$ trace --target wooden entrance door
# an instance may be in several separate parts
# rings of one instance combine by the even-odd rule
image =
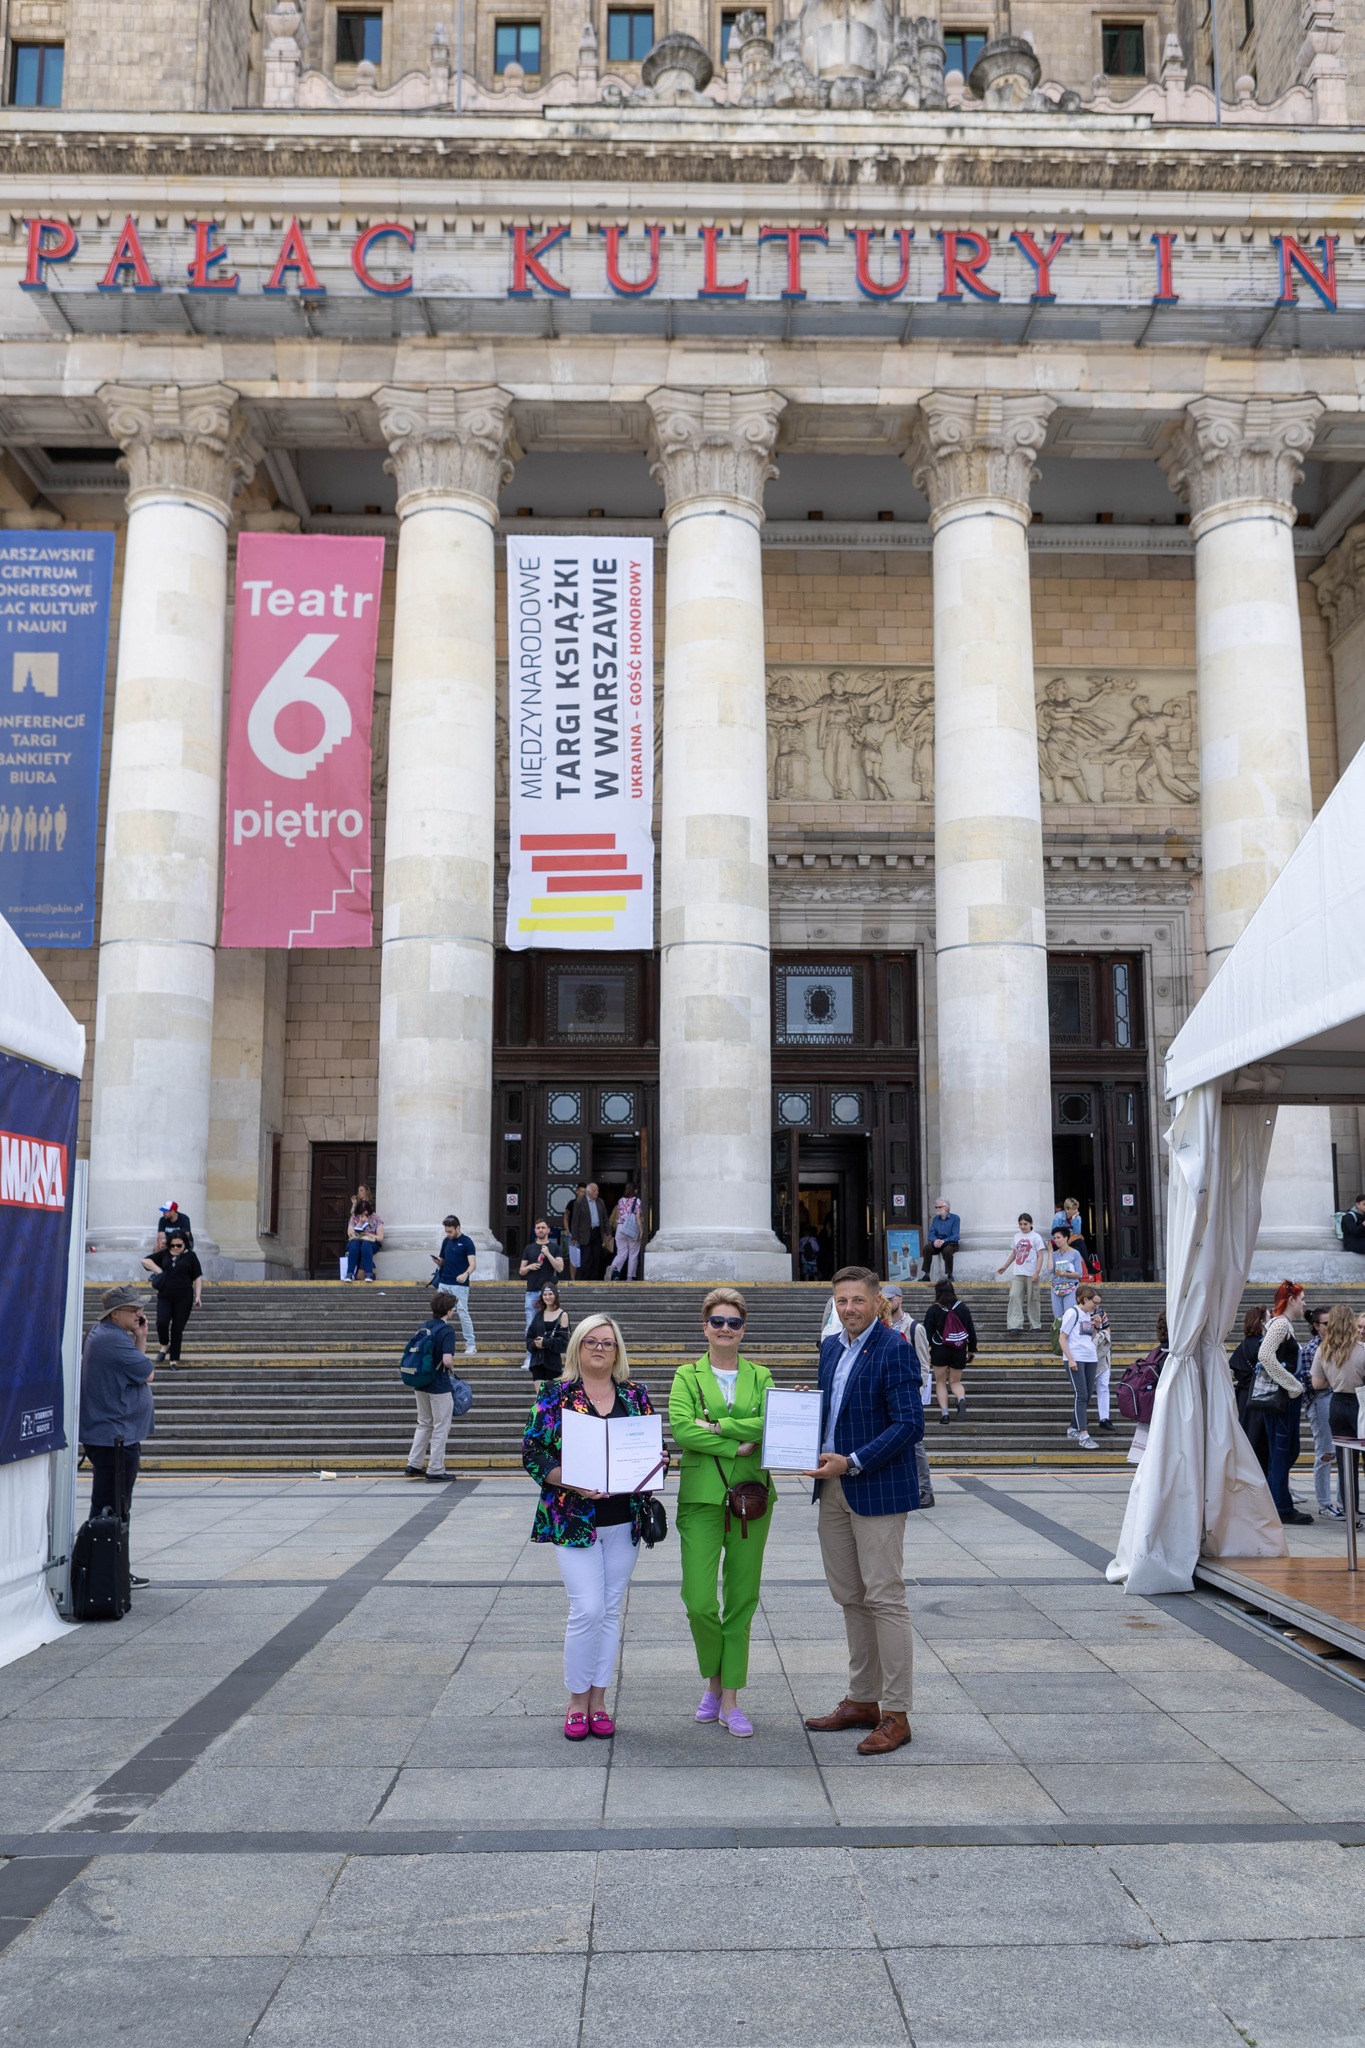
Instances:
[[[311,1184],[309,1246],[309,1274],[315,1278],[338,1278],[340,1258],[344,1256],[351,1200],[360,1184],[375,1189],[376,1153],[375,1144],[314,1143],[311,1148]]]

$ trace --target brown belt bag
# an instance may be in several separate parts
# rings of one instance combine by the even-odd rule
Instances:
[[[729,1535],[732,1517],[739,1521],[742,1539],[747,1539],[748,1523],[763,1519],[769,1510],[770,1498],[768,1486],[761,1481],[746,1481],[729,1486],[725,1498],[725,1533]]]

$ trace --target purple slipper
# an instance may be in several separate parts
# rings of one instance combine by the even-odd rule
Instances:
[[[754,1733],[753,1725],[742,1711],[737,1706],[727,1715],[718,1716],[731,1735],[739,1737],[751,1737]]]
[[[696,1722],[702,1724],[711,1724],[720,1720],[720,1696],[707,1690],[703,1694],[694,1716]]]

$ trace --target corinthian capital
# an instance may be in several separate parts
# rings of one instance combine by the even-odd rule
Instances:
[[[234,496],[252,476],[262,450],[246,428],[235,389],[221,384],[182,387],[174,384],[139,386],[106,384],[97,393],[111,433],[123,451],[123,461],[129,475],[129,505],[143,492],[169,493],[196,502],[226,518]]]
[[[490,519],[495,521],[499,489],[510,480],[521,452],[514,440],[511,424],[511,394],[496,385],[463,389],[385,387],[373,394],[390,454],[385,466],[398,483],[398,508],[400,515],[420,496],[461,497],[478,501]]]
[[[1296,515],[1291,499],[1324,406],[1316,397],[1284,400],[1207,397],[1191,402],[1160,459],[1172,488],[1189,502],[1194,536],[1250,509],[1292,525]]]
[[[1316,588],[1319,604],[1326,618],[1331,641],[1335,642],[1365,614],[1365,523],[1359,523],[1349,529],[1318,570],[1311,573],[1310,580]]]
[[[668,516],[690,501],[723,498],[739,505],[756,522],[761,522],[764,483],[778,472],[772,458],[779,419],[788,402],[775,391],[679,391],[660,388],[646,397],[650,415],[649,452],[651,474],[663,485]]]
[[[1040,394],[1015,395],[930,392],[924,396],[906,457],[915,483],[929,501],[933,526],[965,502],[990,499],[1027,525],[1030,518],[1030,486],[1037,474],[1035,458],[1042,446],[1056,401]]]

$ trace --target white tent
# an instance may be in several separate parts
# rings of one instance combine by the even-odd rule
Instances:
[[[0,1464],[0,1666],[67,1632],[46,1589],[45,1569],[48,1554],[49,1508],[58,1458],[67,1454],[56,1453]],[[85,1031],[63,1004],[5,920],[0,917],[0,1051],[64,1074],[80,1076],[84,1067]]]
[[[1199,1556],[1284,1556],[1285,1537],[1255,1458],[1238,1424],[1223,1342],[1247,1276],[1259,1224],[1264,1173],[1278,1106],[1365,1103],[1365,754],[1360,750],[1170,1048],[1166,1062],[1166,1095],[1173,1102],[1167,1241],[1167,1310],[1171,1351],[1160,1382],[1148,1443],[1131,1490],[1118,1550],[1108,1574],[1138,1595],[1191,1590]],[[1341,1276],[1365,1281],[1365,1261],[1344,1258]]]

